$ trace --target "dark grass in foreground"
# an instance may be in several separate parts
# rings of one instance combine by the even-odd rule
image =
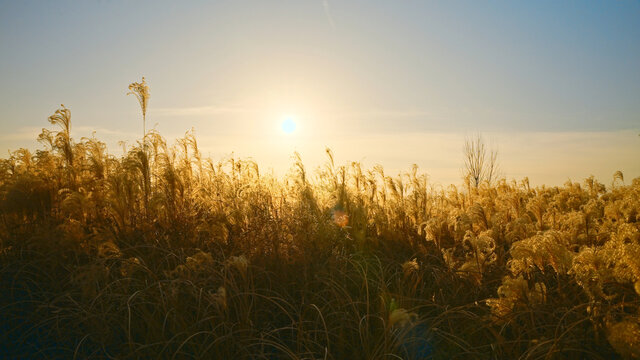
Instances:
[[[95,138],[72,141],[70,134],[70,113],[63,108],[51,118],[60,131],[44,131],[40,138],[47,148],[34,154],[20,149],[0,163],[0,358],[133,359],[607,359],[640,357],[640,178],[625,186],[621,172],[607,188],[590,177],[582,184],[569,182],[562,187],[530,188],[526,181],[443,187],[432,187],[416,169],[396,177],[387,176],[381,167],[363,170],[358,162],[336,167],[330,151],[326,166],[309,175],[298,157],[289,175],[280,180],[261,174],[255,162],[231,159],[216,163],[201,157],[193,134],[189,134],[172,148],[154,131],[120,158],[105,153],[105,146]]]

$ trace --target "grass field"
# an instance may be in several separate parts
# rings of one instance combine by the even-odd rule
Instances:
[[[591,178],[557,187],[530,187],[527,179],[475,182],[468,178],[462,186],[433,186],[416,167],[395,177],[380,168],[364,169],[359,163],[335,164],[330,149],[324,167],[307,170],[298,155],[286,177],[265,176],[253,161],[231,158],[215,162],[200,155],[195,137],[189,132],[172,147],[154,130],[120,157],[106,153],[106,146],[96,138],[71,139],[71,112],[63,107],[50,117],[53,128],[41,133],[42,151],[17,150],[0,163],[0,358],[15,359],[466,359],[627,359],[640,357],[640,179],[626,179],[618,171],[606,185]]]

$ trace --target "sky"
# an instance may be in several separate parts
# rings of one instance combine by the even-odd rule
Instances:
[[[591,175],[609,185],[614,171],[621,170],[627,183],[640,174],[640,1],[634,1],[440,1],[314,0],[264,1],[123,1],[109,0],[63,1],[0,1],[0,157],[18,148],[41,149],[36,139],[42,128],[50,128],[47,118],[63,103],[72,113],[72,136],[77,139],[92,135],[106,142],[111,153],[121,155],[120,140],[132,145],[143,133],[139,105],[128,93],[128,84],[145,77],[151,89],[146,128],[154,128],[171,142],[193,128],[202,151],[216,161],[233,156],[256,159],[263,170],[285,175],[296,150],[310,169],[326,160],[325,147],[333,149],[338,165],[360,160],[365,166],[384,165],[387,175],[409,170],[414,163],[437,184],[461,183],[464,139],[479,133],[497,151],[503,175],[509,179],[529,178],[532,184],[562,185],[567,180],[580,181]],[[286,134],[280,126],[287,118],[295,122],[295,131]]]

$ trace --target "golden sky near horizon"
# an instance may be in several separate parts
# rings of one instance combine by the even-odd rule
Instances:
[[[299,151],[310,169],[325,161],[324,147],[332,148],[339,163],[358,161],[369,167],[381,163],[389,174],[409,170],[414,162],[437,184],[459,183],[464,138],[479,133],[499,151],[503,174],[510,179],[528,176],[533,184],[560,185],[569,179],[579,181],[592,174],[608,185],[614,172],[621,169],[627,180],[640,176],[640,67],[640,5],[635,3],[562,4],[554,2],[477,4],[473,2],[406,3],[375,1],[321,1],[190,2],[185,4],[166,1],[0,2],[0,140],[0,151],[39,147],[35,138],[61,102],[72,110],[72,135],[77,138],[94,133],[119,155],[118,141],[136,142],[142,131],[138,104],[127,94],[127,85],[145,76],[152,88],[147,124],[172,141],[194,127],[202,151],[217,160],[233,155],[257,159],[262,168],[285,174],[294,151]],[[289,134],[281,126],[289,118],[296,128]]]

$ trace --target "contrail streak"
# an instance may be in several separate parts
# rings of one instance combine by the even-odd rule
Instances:
[[[332,29],[335,30],[335,25],[332,17],[328,0],[323,0],[323,3],[324,11]]]

